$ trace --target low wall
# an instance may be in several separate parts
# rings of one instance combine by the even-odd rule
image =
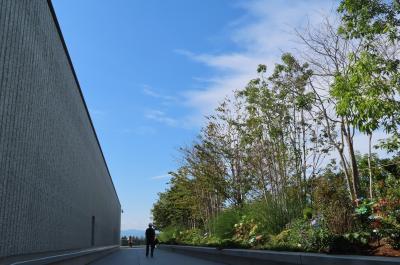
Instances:
[[[274,265],[293,265],[297,264],[304,265],[396,265],[400,265],[400,258],[392,257],[361,256],[351,255],[333,255],[312,253],[296,252],[288,252],[256,250],[234,249],[224,249],[220,250],[215,248],[201,247],[166,245],[160,245],[160,249],[166,250],[199,258],[213,261],[231,265],[259,265],[263,264]]]
[[[116,251],[120,249],[118,245],[114,245],[112,246],[108,246],[77,250],[65,251],[61,252],[43,253],[41,254],[12,257],[4,260],[0,260],[0,265],[43,265],[47,264],[60,265],[84,265],[99,259]]]

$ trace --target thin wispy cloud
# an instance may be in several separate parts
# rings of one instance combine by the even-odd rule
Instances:
[[[157,131],[155,128],[148,126],[139,126],[132,128],[128,128],[120,130],[119,132],[123,134],[127,134],[144,135],[153,135],[157,133]]]
[[[167,126],[172,127],[188,130],[190,130],[197,127],[197,125],[200,124],[200,121],[195,119],[199,118],[196,116],[190,116],[180,115],[175,117],[168,114],[167,111],[157,109],[153,109],[145,112],[144,116],[145,118]]]
[[[194,109],[195,113],[191,120],[204,122],[203,116],[211,113],[226,96],[232,95],[232,91],[243,88],[251,78],[256,77],[256,69],[259,64],[266,64],[269,69],[273,68],[275,63],[279,62],[282,52],[291,52],[299,45],[294,42],[294,28],[300,28],[308,23],[317,24],[321,22],[324,14],[329,14],[335,5],[335,0],[284,1],[280,0],[251,0],[239,2],[235,7],[244,10],[244,15],[231,23],[230,41],[238,47],[238,51],[214,54],[210,53],[199,53],[183,49],[176,49],[176,53],[186,57],[195,62],[200,63],[212,69],[214,73],[210,78],[195,77],[203,86],[199,89],[190,90],[183,93],[186,100],[186,105]]]
[[[165,95],[157,91],[148,85],[143,85],[142,93],[147,96],[155,99],[155,105],[154,109],[149,110],[145,112],[145,118],[146,118],[171,127],[185,127],[186,122],[184,122],[185,118],[178,117],[176,118],[170,116],[166,113],[171,111],[175,107],[179,105],[178,97],[173,96],[169,95]]]
[[[155,180],[157,180],[168,179],[172,176],[168,174],[162,174],[164,175],[159,175],[151,177],[150,179]]]
[[[164,112],[159,110],[150,110],[145,113],[145,117],[148,119],[162,123],[169,126],[177,126],[179,123],[177,119],[170,117]]]
[[[158,92],[150,86],[148,85],[143,85],[143,90],[142,90],[144,94],[153,98],[159,99],[165,102],[173,102],[177,101],[177,98],[173,96],[168,95],[164,95]]]

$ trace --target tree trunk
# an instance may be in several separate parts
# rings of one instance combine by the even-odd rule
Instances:
[[[350,198],[351,198],[354,203],[356,199],[356,197],[352,188],[352,186],[349,172],[347,167],[347,163],[343,153],[343,149],[338,149],[339,155],[342,163],[344,174],[345,174],[346,182],[347,187],[350,194]]]
[[[369,145],[368,156],[368,160],[369,178],[369,195],[370,199],[373,199],[373,182],[372,175],[371,158],[371,149],[372,133],[370,133],[368,134],[369,138]]]
[[[356,198],[351,185],[351,181],[346,159],[343,153],[343,149],[344,143],[343,134],[345,133],[344,126],[344,122],[343,117],[340,122],[341,130],[341,143],[337,143],[332,135],[331,131],[332,127],[331,126],[329,117],[327,112],[327,108],[325,107],[324,102],[320,95],[319,96],[318,92],[313,85],[311,81],[310,83],[311,87],[313,90],[319,102],[322,109],[322,113],[325,121],[326,122],[325,126],[328,137],[332,145],[335,147],[339,154],[342,163],[343,169],[346,179],[346,184],[351,198],[354,203]]]
[[[306,132],[305,123],[304,112],[302,109],[301,114],[302,132],[302,143],[303,159],[302,172],[303,176],[304,194],[304,202],[306,202],[307,194],[308,190],[307,189],[307,161],[306,142]]]
[[[349,126],[348,125],[347,121],[346,119],[346,124],[341,128],[344,130],[346,142],[347,142],[351,165],[353,181],[353,192],[356,199],[358,198],[359,194],[359,174],[357,162],[356,160],[354,148],[353,141]]]

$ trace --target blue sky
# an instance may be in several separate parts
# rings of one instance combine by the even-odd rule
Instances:
[[[167,172],[175,169],[179,164],[179,147],[190,144],[197,135],[206,115],[210,113],[221,100],[233,90],[244,86],[248,80],[254,77],[256,66],[261,63],[273,66],[283,51],[291,51],[299,45],[294,41],[293,28],[303,26],[309,22],[316,25],[321,19],[321,15],[328,14],[335,6],[332,0],[189,0],[52,0],[76,71],[120,199],[124,212],[122,216],[122,229],[143,229],[150,220],[150,210],[157,197],[158,192],[165,190],[168,180]]]

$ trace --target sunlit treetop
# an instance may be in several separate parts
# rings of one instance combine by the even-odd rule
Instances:
[[[388,34],[390,39],[393,40],[399,38],[400,34],[399,28],[400,26],[400,0],[342,0],[338,8],[338,12],[342,15],[342,24],[339,30],[339,32],[349,38],[360,38],[373,39],[376,34]]]

